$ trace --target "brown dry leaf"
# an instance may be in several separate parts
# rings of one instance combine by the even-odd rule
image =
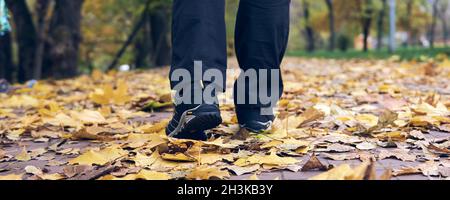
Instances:
[[[333,160],[338,161],[352,160],[359,159],[359,156],[360,157],[358,153],[343,153],[337,154],[321,153],[320,155],[324,156],[325,157]]]
[[[399,169],[394,169],[393,172],[393,176],[402,176],[406,175],[421,174],[421,170],[416,167],[403,167]]]
[[[313,154],[308,162],[302,167],[301,171],[305,172],[306,171],[311,171],[315,170],[324,171],[330,170],[328,169],[330,168],[321,163],[319,159],[317,158],[315,154]]]
[[[82,174],[86,172],[87,171],[93,167],[85,165],[80,165],[72,166],[68,165],[70,166],[65,166],[63,169],[64,174],[67,178],[71,178],[80,174]]]
[[[187,179],[196,180],[209,180],[213,178],[221,179],[225,179],[230,177],[230,175],[228,171],[222,170],[219,168],[202,165],[197,167],[189,173],[186,177]]]
[[[393,171],[391,169],[387,169],[378,179],[379,180],[391,180],[393,176]]]
[[[450,155],[450,151],[449,149],[441,148],[438,147],[433,144],[429,144],[427,148],[433,153],[439,155],[446,155],[446,156]]]
[[[4,158],[6,156],[6,152],[4,150],[0,149],[0,159]]]
[[[99,134],[104,133],[108,133],[106,132],[111,131],[111,129],[95,126],[90,126],[92,127],[87,127],[75,132],[75,133],[72,134],[72,139],[77,140],[85,140],[83,139],[92,140],[109,140],[108,137],[99,135]]]
[[[106,148],[99,151],[91,150],[90,150],[75,158],[69,161],[69,164],[74,165],[76,164],[81,165],[101,165],[101,166],[113,161],[127,154],[128,154],[128,152],[123,150],[118,146],[111,146]]]
[[[395,158],[404,161],[410,162],[414,162],[416,159],[416,155],[412,154],[407,150],[401,149],[397,149],[393,150],[389,150],[391,151],[385,150],[380,150],[379,156],[379,160],[383,160],[387,158]]]
[[[300,118],[296,121],[295,125],[297,129],[305,124],[318,120],[324,117],[325,115],[325,113],[320,110],[317,110],[317,109],[313,107],[308,109],[297,118]]]

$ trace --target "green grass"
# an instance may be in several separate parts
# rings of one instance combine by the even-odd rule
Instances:
[[[314,58],[337,59],[388,59],[398,55],[398,59],[405,60],[417,60],[422,61],[428,58],[434,58],[441,54],[445,54],[450,58],[450,47],[440,47],[432,49],[428,48],[398,48],[394,54],[389,53],[387,49],[377,50],[372,50],[368,52],[364,52],[360,50],[349,50],[345,52],[339,51],[337,50],[332,52],[324,50],[319,50],[311,53],[304,51],[290,51],[286,54],[289,56],[300,57]]]

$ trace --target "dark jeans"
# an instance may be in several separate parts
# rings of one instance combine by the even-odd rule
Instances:
[[[227,50],[225,16],[225,0],[174,0],[173,11],[172,37],[173,49],[171,74],[178,69],[186,69],[194,76],[194,61],[202,61],[203,67],[203,71],[210,69],[216,69],[221,72],[224,78],[221,90],[225,88],[227,61]],[[286,49],[289,33],[289,20],[290,0],[241,0],[237,17],[235,36],[235,46],[237,58],[241,69],[246,70],[253,69],[257,71],[259,77],[259,69],[269,69],[267,87],[269,92],[272,86],[270,72],[271,69],[279,69]],[[238,105],[245,107],[260,107],[267,106],[258,101],[254,106],[247,102],[243,105]],[[275,94],[280,98],[282,93],[283,87],[280,73],[279,84],[279,94]],[[179,81],[171,81],[172,89]],[[235,102],[236,100],[236,85],[235,83]],[[256,84],[260,84],[258,80]],[[249,95],[248,91],[245,95]]]

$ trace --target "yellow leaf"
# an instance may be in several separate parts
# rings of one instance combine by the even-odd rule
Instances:
[[[366,178],[371,179],[375,178],[374,177],[371,166],[371,164],[367,162],[366,162],[355,168],[353,168],[348,164],[343,164],[326,172],[313,177],[308,180],[362,180]],[[370,178],[365,176],[370,175]]]
[[[137,167],[146,167],[150,166],[156,161],[157,157],[153,156],[147,156],[140,153],[137,153],[134,159],[133,160],[135,163]]]
[[[13,174],[9,174],[11,175],[5,175],[1,176],[0,174],[0,180],[3,180],[1,181],[6,180],[4,181],[9,180],[9,181],[16,180],[22,180],[22,178],[23,174],[17,174],[19,175]]]
[[[83,125],[78,121],[73,119],[67,115],[62,113],[61,113],[52,118],[44,118],[43,121],[44,123],[49,124],[55,126],[73,127],[76,128],[80,127]]]
[[[61,180],[65,178],[63,175],[56,173],[54,174],[44,174],[39,176],[41,179],[46,180]]]
[[[106,148],[99,151],[90,150],[75,158],[69,161],[69,164],[73,165],[77,164],[82,165],[104,165],[121,157],[127,154],[128,152],[121,149],[120,147],[116,146],[112,146]]]
[[[138,148],[143,146],[146,145],[146,147],[150,149],[159,145],[167,142],[167,139],[161,136],[162,135],[152,134],[129,134],[128,138],[127,139],[128,147],[133,148]]]
[[[80,112],[76,112],[72,111],[71,114],[71,116],[79,121],[83,122],[85,124],[98,124],[105,123],[106,119],[102,116],[102,114],[97,111],[83,110],[85,111]]]
[[[225,155],[221,154],[211,153],[207,153],[209,154],[200,154],[199,159],[199,163],[203,165],[204,164],[214,164],[219,161],[225,160],[229,161],[233,161],[233,156],[230,154]]]
[[[100,180],[168,180],[172,178],[169,174],[165,173],[147,170],[142,170],[137,174],[130,174],[122,178],[118,178],[110,175],[105,176],[99,179]]]
[[[125,81],[121,80],[119,80],[117,84],[117,88],[115,91],[111,85],[105,85],[100,88],[96,89],[93,93],[90,94],[90,99],[94,102],[101,105],[114,104],[119,105],[123,105],[127,103],[131,100],[131,96],[129,96],[128,91],[128,87]]]
[[[443,103],[438,103],[435,108],[431,105],[427,103],[423,103],[415,107],[413,107],[413,111],[419,114],[431,116],[446,116],[450,114],[449,110],[447,108]]]
[[[163,159],[171,161],[175,161],[188,162],[195,162],[196,160],[196,159],[190,156],[186,155],[182,153],[177,153],[175,154],[163,154],[162,157]]]
[[[245,166],[255,164],[265,165],[280,166],[287,166],[299,163],[300,161],[294,158],[286,157],[280,157],[273,152],[269,155],[254,155],[246,159],[242,160],[241,159],[235,162],[235,165],[240,166]]]
[[[356,119],[364,128],[369,129],[374,127],[378,125],[379,119],[378,117],[370,114],[362,114],[357,116]]]
[[[260,180],[258,176],[256,175],[258,174],[254,174],[247,179],[249,180]]]
[[[164,120],[160,122],[152,125],[145,125],[138,128],[137,129],[142,132],[148,134],[157,133],[165,129],[167,126],[169,122],[169,120]]]
[[[19,153],[16,157],[15,156],[16,160],[21,161],[27,161],[31,160],[31,158],[30,153],[29,155],[25,147],[23,147],[23,148],[20,154]]]
[[[198,167],[197,167],[189,173],[186,177],[187,179],[196,180],[208,180],[212,178],[216,178],[221,179],[229,178],[230,176],[229,172],[225,170],[222,170],[216,167],[204,166],[200,166]]]
[[[430,126],[439,126],[440,124],[440,122],[434,118],[430,116],[415,116],[417,117],[413,117],[410,122],[413,126],[423,127]]]
[[[61,108],[57,103],[52,101],[53,102],[50,102],[42,108],[38,110],[39,114],[43,117],[53,117],[60,113],[62,109]]]

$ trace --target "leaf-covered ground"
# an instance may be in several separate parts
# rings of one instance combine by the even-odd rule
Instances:
[[[168,68],[137,72],[103,74],[95,71],[92,75],[61,81],[43,81],[30,88],[18,85],[9,92],[0,95],[0,179],[50,180],[65,179],[133,180],[138,179],[350,179],[445,179],[450,175],[450,111],[450,61],[442,58],[420,63],[408,62],[353,60],[340,61],[287,58],[283,65],[286,91],[283,99],[279,104],[278,117],[272,131],[265,134],[255,135],[238,129],[232,105],[226,104],[221,106],[224,124],[210,132],[211,140],[204,142],[171,139],[165,136],[164,129],[171,114],[171,96],[167,78]],[[236,61],[230,60],[230,66],[237,66]],[[228,94],[221,98],[230,98]],[[234,77],[230,77],[230,85]]]

